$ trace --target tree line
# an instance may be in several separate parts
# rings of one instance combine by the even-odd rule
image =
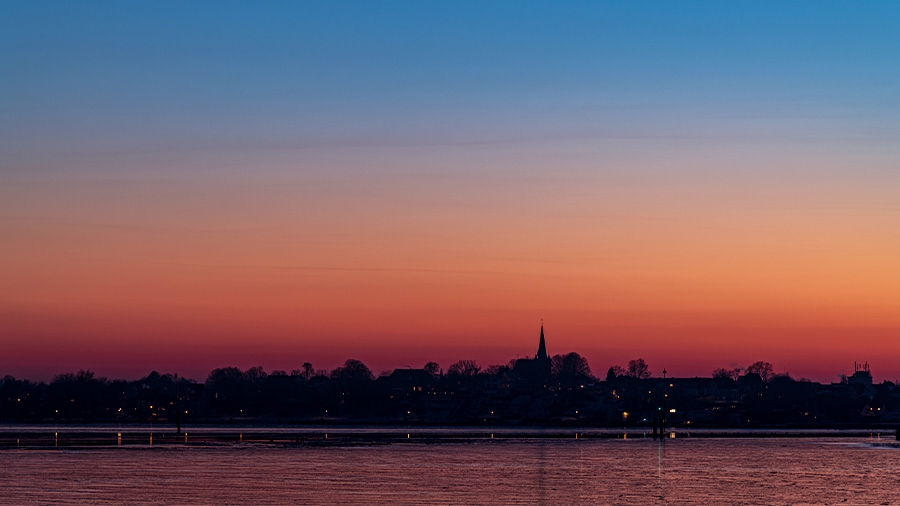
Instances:
[[[308,361],[292,371],[278,370],[267,372],[260,366],[244,369],[231,366],[213,369],[203,382],[154,371],[138,380],[111,380],[97,376],[89,370],[60,374],[48,383],[22,380],[7,375],[0,382],[0,420],[68,421],[117,420],[153,421],[172,420],[178,411],[184,419],[226,419],[246,417],[329,418],[339,416],[360,416],[389,417],[405,413],[412,415],[415,407],[428,404],[433,412],[440,403],[457,403],[464,407],[453,408],[454,414],[467,410],[473,413],[487,404],[481,397],[505,396],[511,398],[526,396],[531,400],[509,401],[514,405],[536,403],[531,412],[549,412],[589,402],[600,405],[604,395],[619,402],[629,382],[651,381],[651,367],[641,358],[609,367],[604,383],[593,375],[587,360],[576,352],[551,356],[549,379],[541,386],[518,382],[514,371],[516,360],[484,367],[470,359],[457,360],[444,370],[437,362],[428,362],[418,371],[413,384],[386,371],[376,375],[362,360],[350,359],[330,370],[316,368]],[[777,379],[769,362],[757,362],[745,368],[720,368],[713,371],[712,378],[733,384],[747,377],[763,384]],[[634,395],[644,395],[644,388],[633,388]],[[539,401],[548,395],[553,399]]]

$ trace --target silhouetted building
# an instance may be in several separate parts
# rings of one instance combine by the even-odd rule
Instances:
[[[388,381],[393,388],[418,392],[429,390],[435,383],[435,379],[430,373],[423,369],[395,369],[388,378]]]
[[[873,379],[867,362],[862,364],[854,363],[854,374],[848,378],[848,382],[850,385],[859,384],[865,387],[870,387],[873,383]]]
[[[539,345],[537,353],[533,359],[518,359],[515,363],[513,369],[512,374],[525,381],[529,386],[536,387],[540,387],[546,385],[550,377],[551,369],[551,362],[548,354],[546,348],[543,325],[541,325]]]

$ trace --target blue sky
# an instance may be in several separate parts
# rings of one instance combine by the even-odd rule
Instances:
[[[48,148],[63,155],[145,149],[199,149],[224,143],[261,148],[310,144],[423,144],[525,141],[619,136],[728,138],[753,136],[818,134],[866,137],[870,141],[892,142],[898,132],[900,72],[900,8],[894,3],[677,2],[495,3],[438,2],[218,4],[190,3],[7,3],[3,7],[0,63],[7,77],[0,84],[5,170],[15,170],[11,162],[37,161]]]

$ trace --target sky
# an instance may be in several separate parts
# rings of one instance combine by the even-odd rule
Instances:
[[[578,351],[601,377],[609,366],[642,356],[656,375],[708,376],[713,369],[769,360],[777,373],[827,382],[853,372],[853,362],[869,362],[876,381],[900,379],[900,27],[900,4],[893,2],[407,2],[2,2],[0,14],[0,374],[42,380],[83,367],[112,378],[139,378],[154,369],[203,380],[212,368],[226,366],[295,370],[304,362],[329,370],[349,358],[361,359],[375,371],[472,358],[485,366],[535,354],[542,319],[550,354]]]

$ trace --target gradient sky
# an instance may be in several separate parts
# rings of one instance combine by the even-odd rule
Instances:
[[[351,356],[379,370],[472,357],[484,365],[534,353],[542,317],[551,354],[578,350],[601,377],[609,366],[643,356],[653,371],[688,377],[764,359],[793,376],[831,382],[859,361],[870,362],[876,381],[900,377],[900,2],[800,2],[410,2],[173,2],[3,2],[0,6],[0,373],[40,380],[83,367],[109,377],[137,378],[154,369],[203,379],[211,368],[229,365],[291,370],[305,361],[329,370]]]

